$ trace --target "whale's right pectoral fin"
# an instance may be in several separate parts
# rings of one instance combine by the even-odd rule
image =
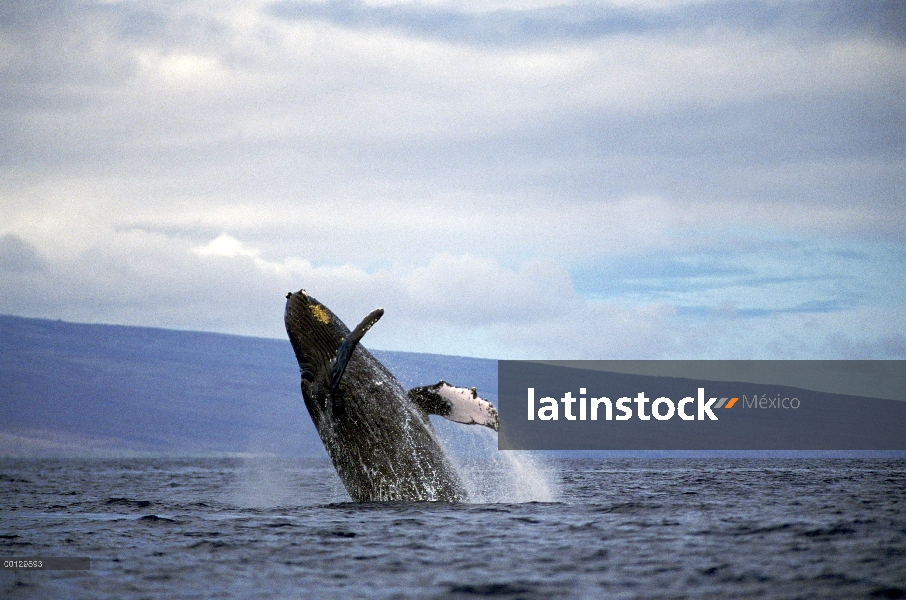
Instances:
[[[412,388],[408,392],[408,396],[424,413],[442,416],[452,421],[465,424],[477,424],[486,426],[497,431],[498,427],[498,417],[497,412],[492,403],[479,397],[476,388],[461,388],[452,386],[442,380],[435,385]]]
[[[330,382],[330,392],[332,396],[336,390],[355,349],[361,339],[368,330],[380,319],[384,312],[382,308],[378,308],[365,317],[347,337],[341,344],[331,365]]]

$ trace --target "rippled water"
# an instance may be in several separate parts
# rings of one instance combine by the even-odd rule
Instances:
[[[489,466],[459,459],[481,501],[470,504],[350,504],[329,463],[317,461],[214,459],[44,460],[0,461],[0,554],[15,556],[89,556],[91,571],[0,572],[0,595],[9,598],[133,597],[150,598],[490,597],[505,598],[725,598],[732,597],[811,598],[906,597],[906,464],[900,460],[593,460],[539,459],[533,464],[505,457]],[[534,494],[552,494],[551,502],[518,502]]]

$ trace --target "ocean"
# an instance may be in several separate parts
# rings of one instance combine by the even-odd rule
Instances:
[[[0,570],[0,596],[7,598],[804,598],[906,598],[906,467],[902,459],[582,459],[499,451],[490,459],[465,453],[455,458],[473,494],[471,503],[351,503],[327,459],[225,458],[29,459],[0,460],[0,553],[6,557],[90,557],[90,571]]]

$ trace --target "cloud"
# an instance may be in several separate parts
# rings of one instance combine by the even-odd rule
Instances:
[[[641,303],[668,302],[690,318],[729,308],[739,315],[755,316],[783,313],[831,312],[866,306],[890,306],[899,304],[906,291],[906,280],[893,272],[904,257],[900,244],[882,243],[869,244],[863,241],[827,238],[782,236],[762,237],[763,230],[740,230],[722,240],[723,246],[691,248],[679,251],[655,251],[607,260],[600,259],[573,270],[572,274],[577,290],[585,296],[611,301],[619,299]]]
[[[496,261],[467,255],[457,256],[446,253],[437,254],[425,264],[414,266],[396,265],[370,272],[352,265],[315,267],[306,259],[291,257],[280,260],[263,259],[259,250],[251,248],[227,234],[222,234],[208,244],[192,251],[208,262],[198,263],[195,268],[204,269],[215,265],[219,268],[245,269],[252,278],[265,282],[285,281],[287,286],[303,286],[327,304],[364,313],[374,307],[365,303],[379,303],[413,321],[421,319],[464,327],[534,320],[537,314],[549,314],[576,302],[569,276],[561,267],[549,261],[531,260],[512,270],[503,267]]]
[[[41,271],[46,268],[46,263],[33,246],[14,234],[5,234],[0,237],[0,271],[19,273]]]
[[[237,257],[238,256],[257,257],[261,252],[248,248],[240,241],[225,233],[222,234],[204,246],[193,249],[198,255],[203,256]]]
[[[389,313],[372,334],[378,346],[493,356],[673,356],[696,348],[708,355],[792,356],[897,353],[904,281],[897,249],[906,234],[902,197],[906,166],[901,147],[906,125],[900,104],[906,73],[906,44],[895,4],[642,1],[577,4],[506,0],[478,5],[462,2],[209,3],[197,0],[181,3],[5,3],[0,6],[0,200],[1,312],[281,336],[282,295],[303,285],[351,322],[381,303]]]
[[[519,45],[595,39],[621,34],[645,35],[727,28],[759,32],[794,28],[799,36],[806,34],[819,35],[833,28],[838,33],[866,33],[903,40],[904,20],[893,2],[860,3],[850,2],[774,3],[769,2],[653,1],[623,1],[587,3],[529,2],[500,2],[475,4],[458,2],[369,2],[357,0],[334,0],[324,1],[282,0],[268,4],[267,10],[271,15],[290,20],[317,20],[352,29],[387,29],[410,35],[453,42],[487,45]]]
[[[369,333],[368,347],[504,358],[887,358],[902,356],[902,339],[906,334],[906,312],[900,307],[837,307],[827,311],[771,311],[758,315],[725,304],[691,317],[672,303],[651,298],[637,302],[618,296],[604,301],[579,295],[569,274],[554,261],[528,260],[511,267],[477,256],[440,254],[413,266],[397,265],[371,271],[353,265],[317,266],[302,257],[272,257],[226,233],[201,246],[159,234],[133,230],[113,234],[102,247],[93,248],[73,259],[47,264],[45,270],[17,273],[16,285],[2,289],[0,306],[28,316],[147,325],[282,337],[283,295],[303,287],[334,310],[350,326],[378,305],[386,309],[385,319]]]

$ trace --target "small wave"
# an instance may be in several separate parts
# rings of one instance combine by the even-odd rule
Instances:
[[[149,515],[144,515],[138,519],[140,521],[153,522],[176,523],[176,520],[171,518],[166,517],[162,517],[154,514],[147,514]]]
[[[137,507],[142,508],[151,506],[151,501],[145,500],[133,500],[128,498],[114,497],[110,497],[106,502],[106,504],[111,505],[120,505]]]

